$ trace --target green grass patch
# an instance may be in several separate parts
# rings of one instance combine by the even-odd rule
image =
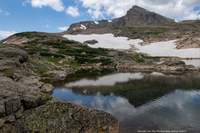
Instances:
[[[132,56],[133,60],[137,62],[138,63],[144,63],[147,56],[145,54],[139,53],[134,53]]]
[[[1,72],[2,72],[4,76],[8,77],[13,78],[15,71],[11,68],[7,68],[5,69],[0,71]]]

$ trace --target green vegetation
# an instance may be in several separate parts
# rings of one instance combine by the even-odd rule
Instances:
[[[63,40],[57,39],[59,40],[50,40],[42,42],[35,40],[29,42],[29,45],[24,46],[31,55],[37,54],[41,55],[41,57],[45,58],[49,61],[54,63],[58,63],[60,59],[61,60],[66,58],[66,60],[70,57],[71,57],[75,60],[70,63],[79,64],[90,64],[101,63],[101,65],[108,65],[114,62],[112,60],[108,55],[108,50],[100,48],[98,49],[94,49],[87,46],[76,43],[73,41],[67,40]]]
[[[134,61],[136,61],[138,63],[144,63],[146,58],[148,57],[144,54],[140,53],[134,53],[132,57]]]
[[[0,44],[0,48],[3,48],[4,46],[1,42]]]
[[[49,69],[48,68],[48,64],[42,63],[37,63],[39,62],[35,63],[34,68],[33,66],[33,71],[41,75],[45,75],[48,71]]]
[[[44,57],[58,58],[63,59],[61,58],[65,58],[65,56],[61,54],[56,53],[46,52],[42,51],[41,53],[40,51],[40,55]]]
[[[22,33],[16,34],[16,36],[25,37],[29,38],[29,41],[22,46],[22,50],[23,49],[28,52],[29,57],[29,61],[31,70],[32,70],[39,75],[45,80],[52,81],[52,76],[48,74],[48,72],[53,71],[62,71],[69,70],[73,72],[78,71],[81,69],[88,69],[87,67],[89,67],[89,69],[104,69],[103,67],[101,68],[101,66],[108,66],[112,68],[112,65],[114,69],[114,60],[113,56],[110,56],[109,53],[110,51],[105,49],[99,48],[95,49],[79,43],[74,41],[68,40],[64,38],[60,37],[50,34],[43,33],[29,32],[26,32]]]
[[[45,34],[36,32],[21,32],[23,33],[18,33],[14,35],[21,37],[25,37],[31,39],[39,36],[42,40],[43,39],[47,36]]]
[[[2,73],[3,73],[4,76],[8,77],[13,78],[14,74],[15,71],[11,68],[7,68],[5,69],[0,71]]]

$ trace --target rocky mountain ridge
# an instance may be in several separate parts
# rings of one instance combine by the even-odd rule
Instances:
[[[111,20],[92,21],[87,21],[76,23],[71,25],[67,32],[68,33],[74,34],[79,33],[101,33],[112,32],[113,29],[115,29],[115,27],[126,27],[145,26],[153,26],[164,25],[172,23],[174,23],[174,20],[168,18],[147,10],[138,6],[133,6],[127,13],[125,16]]]
[[[138,6],[133,6],[127,13],[125,16],[118,18],[114,19],[113,22],[114,25],[122,27],[127,27],[144,26],[156,26],[170,24],[175,22],[174,20],[163,16],[153,12],[147,10]]]

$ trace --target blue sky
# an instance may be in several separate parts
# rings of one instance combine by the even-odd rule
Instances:
[[[68,14],[64,12],[58,12],[54,10],[50,7],[34,8],[29,4],[27,3],[23,3],[23,0],[0,0],[0,9],[5,12],[0,14],[0,30],[7,31],[14,31],[18,32],[25,31],[42,31],[53,32],[57,32],[59,31],[58,27],[69,25],[74,22],[78,22],[78,21],[90,19],[90,16],[86,13],[85,13],[83,8],[81,12],[79,17],[73,17]],[[67,0],[66,6],[67,5],[75,5],[72,0]]]
[[[165,16],[176,19],[178,21],[186,19],[200,19],[200,0],[165,0],[167,1],[159,0],[0,0],[0,39],[5,37],[15,32],[32,31],[57,32],[62,31],[59,29],[63,29],[73,23],[81,21],[88,20],[109,19],[119,17],[125,15],[127,11],[134,5],[138,5],[151,11],[153,11]]]

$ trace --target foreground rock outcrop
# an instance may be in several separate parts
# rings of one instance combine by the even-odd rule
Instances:
[[[16,121],[14,122],[10,121],[5,123],[0,130],[0,132],[20,132],[18,133],[25,132],[50,132],[54,133],[59,132],[57,133],[65,132],[74,133],[78,133],[82,132],[87,133],[101,132],[104,133],[118,133],[119,131],[119,126],[117,120],[115,119],[110,115],[100,111],[91,110],[69,103],[62,103],[54,101],[55,102],[50,102],[46,103],[46,104],[34,109],[25,111],[23,114],[15,116]]]
[[[89,110],[83,107],[78,106],[70,103],[65,103],[55,102],[50,99],[52,99],[48,92],[53,89],[51,85],[46,84],[42,84],[37,78],[33,77],[28,77],[17,82],[7,77],[0,76],[0,89],[1,93],[0,98],[0,132],[10,132],[15,133],[15,132],[19,133],[24,132],[75,132],[73,133],[84,132],[90,133],[97,132],[103,132],[118,133],[119,129],[117,120],[110,115],[106,113],[93,110]]]

